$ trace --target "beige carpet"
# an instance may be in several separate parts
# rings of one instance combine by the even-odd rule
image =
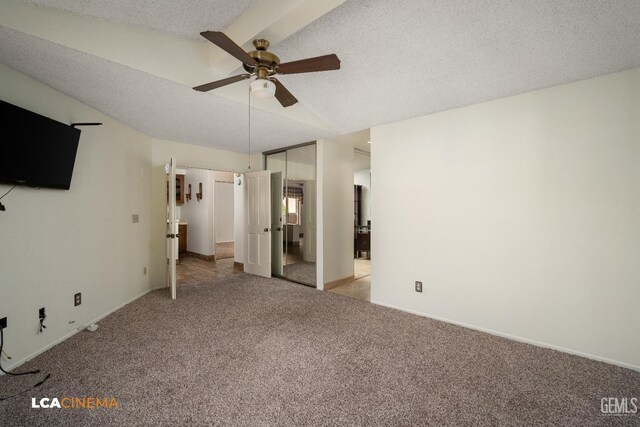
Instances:
[[[549,425],[570,426],[638,424],[640,415],[610,418],[600,414],[600,398],[640,396],[640,373],[630,370],[513,341],[279,280],[239,274],[180,288],[177,301],[170,300],[166,291],[154,291],[104,319],[96,332],[81,332],[23,366],[20,370],[40,368],[44,374],[29,377],[0,377],[0,395],[12,394],[51,372],[51,378],[40,388],[0,403],[0,426],[254,425]],[[30,409],[31,397],[117,397],[120,409],[76,409],[58,410]]]
[[[216,243],[215,254],[215,259],[218,260],[232,258],[234,257],[234,242],[226,242],[222,243]]]

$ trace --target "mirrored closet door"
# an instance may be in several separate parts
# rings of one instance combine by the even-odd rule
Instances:
[[[272,218],[272,275],[310,286],[316,286],[316,144],[312,143],[266,154],[266,169],[271,170]]]

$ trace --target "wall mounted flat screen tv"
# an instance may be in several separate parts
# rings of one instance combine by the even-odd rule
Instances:
[[[21,185],[44,188],[69,189],[70,185],[81,131],[73,127],[0,100],[0,184]]]

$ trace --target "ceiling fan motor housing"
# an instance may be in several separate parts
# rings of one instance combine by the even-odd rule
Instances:
[[[243,63],[243,68],[248,72],[252,72],[261,68],[264,68],[268,71],[267,76],[275,75],[275,68],[280,62],[279,57],[272,53],[266,50],[270,43],[264,39],[258,39],[253,41],[253,45],[257,49],[248,53],[248,55],[255,59],[258,64],[257,69],[249,65]]]

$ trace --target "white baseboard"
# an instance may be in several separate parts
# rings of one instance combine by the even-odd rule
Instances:
[[[56,345],[66,340],[86,328],[86,326],[97,322],[128,304],[140,298],[150,292],[156,290],[156,289],[151,288],[112,309],[100,315],[85,325],[76,329],[66,334],[58,339],[27,356],[19,360],[4,368],[5,370],[10,371],[31,360]],[[5,374],[0,372],[0,376]]]
[[[504,333],[489,329],[449,319],[440,317],[409,309],[373,300],[370,303],[387,307],[436,320],[445,322],[497,336],[545,348],[551,349],[570,354],[583,357],[594,360],[607,363],[636,371],[640,371],[640,366],[610,359],[603,357],[566,348],[513,335]]]

